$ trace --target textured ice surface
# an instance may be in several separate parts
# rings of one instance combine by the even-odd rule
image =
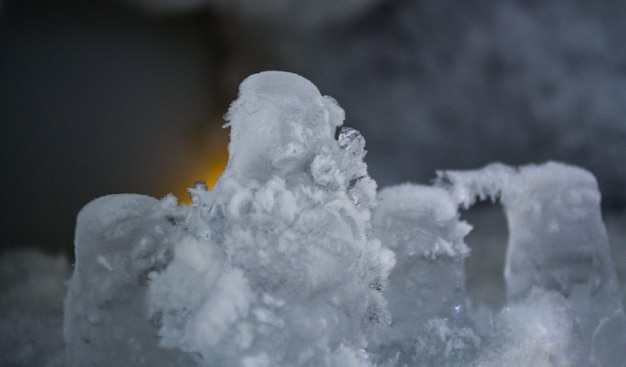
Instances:
[[[76,264],[66,297],[64,326],[68,366],[191,366],[258,367],[303,366],[352,367],[381,366],[554,366],[599,367],[623,365],[626,327],[618,286],[599,209],[600,196],[594,176],[582,169],[553,162],[515,168],[496,163],[476,171],[441,171],[437,186],[402,185],[378,191],[364,164],[365,140],[357,130],[343,127],[344,111],[306,79],[288,72],[263,72],[246,78],[226,117],[232,132],[228,167],[210,192],[201,181],[189,189],[193,205],[179,207],[172,196],[161,200],[129,194],[102,197],[91,202],[79,213],[76,231]],[[472,227],[459,219],[458,208],[471,206],[477,199],[499,199],[505,208],[510,234],[506,263],[507,303],[501,310],[469,309],[466,295],[464,261],[471,254],[463,239]]]
[[[230,160],[224,173],[210,193],[200,184],[190,190],[194,206],[178,208],[148,197],[128,195],[104,197],[89,204],[79,214],[76,237],[77,264],[66,303],[66,335],[71,366],[109,364],[118,361],[124,365],[274,366],[365,366],[369,364],[362,349],[366,346],[365,335],[371,330],[388,325],[390,317],[382,293],[395,257],[371,234],[370,210],[376,203],[376,184],[366,173],[364,139],[353,129],[343,129],[335,139],[335,131],[343,122],[343,111],[332,98],[322,96],[310,81],[291,73],[267,72],[253,75],[242,83],[239,96],[226,117],[231,128]]]
[[[472,228],[458,219],[457,205],[449,193],[440,188],[407,184],[383,189],[379,195],[379,204],[374,211],[373,222],[376,234],[396,255],[397,263],[389,276],[389,285],[384,292],[392,317],[392,325],[372,336],[369,350],[376,359],[382,362],[397,359],[398,365],[408,364],[417,366],[466,365],[472,358],[480,343],[480,339],[473,331],[466,313],[464,258],[469,255],[469,250],[462,239]]]
[[[530,292],[529,296],[518,302],[512,303],[500,311],[495,318],[485,325],[491,328],[475,364],[478,367],[542,367],[589,366],[585,363],[580,363],[580,351],[572,313],[566,301],[560,294],[535,288]]]
[[[339,358],[358,359],[359,349],[365,346],[364,333],[373,328],[387,325],[389,317],[381,292],[395,257],[368,230],[371,208],[375,201],[375,183],[367,176],[362,139],[356,132],[344,132],[335,140],[335,129],[343,123],[343,111],[330,97],[323,97],[311,82],[294,74],[279,72],[266,72],[251,76],[242,83],[238,99],[233,103],[227,117],[231,130],[230,158],[225,172],[211,191],[192,190],[196,205],[191,209],[185,224],[189,231],[185,240],[174,245],[174,260],[152,283],[148,299],[151,313],[162,315],[163,323],[160,333],[164,345],[199,354],[202,366],[272,365],[333,365],[329,361]],[[198,294],[187,297],[172,295],[180,289],[181,280]],[[348,365],[353,362],[337,360],[338,365]]]
[[[622,309],[620,291],[600,210],[600,195],[595,177],[585,169],[552,162],[539,165],[529,165],[516,169],[499,164],[493,164],[476,171],[448,171],[439,173],[439,182],[448,187],[459,203],[469,207],[476,199],[499,198],[505,209],[509,231],[509,239],[505,269],[505,275],[508,299],[513,303],[530,297],[533,289],[556,292],[562,296],[574,319],[574,332],[579,339],[576,349],[583,361],[589,358],[594,341],[594,334],[602,335],[603,331],[623,327],[624,318],[619,316]],[[613,339],[615,349],[624,345],[619,339]],[[607,343],[607,338],[597,336],[597,343]],[[608,323],[616,324],[611,327],[602,327],[596,332],[597,327]],[[622,358],[626,356],[626,352],[621,352]]]
[[[286,177],[305,173],[315,156],[337,143],[334,139],[335,129],[343,124],[344,112],[332,98],[322,96],[316,87],[309,81],[294,74],[279,72],[265,72],[250,76],[241,84],[238,98],[232,105],[226,117],[231,127],[231,137],[228,166],[224,173],[224,177],[232,177],[241,182],[252,180],[265,181],[273,176]]]
[[[179,366],[191,359],[180,351],[161,349],[157,335],[159,326],[157,321],[147,316],[145,297],[152,274],[167,263],[170,253],[170,244],[177,228],[174,224],[178,210],[168,198],[162,202],[143,195],[126,194],[101,197],[86,205],[78,215],[75,242],[76,265],[69,286],[65,304],[65,316],[64,329],[68,367],[97,366]]]

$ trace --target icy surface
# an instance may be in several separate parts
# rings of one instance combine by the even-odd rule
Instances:
[[[600,195],[595,177],[584,169],[553,162],[543,164],[523,166],[518,169],[499,164],[493,164],[476,171],[448,171],[439,173],[439,183],[447,187],[460,205],[469,206],[477,199],[499,199],[504,206],[509,230],[509,240],[506,259],[505,274],[508,299],[512,303],[529,298],[534,289],[556,292],[562,296],[574,319],[574,331],[579,339],[576,350],[582,361],[588,360],[593,344],[609,342],[602,334],[625,326],[618,280],[612,260],[607,235],[600,213]],[[618,338],[611,341],[616,349],[623,350],[623,342]],[[626,352],[619,352],[624,358]],[[614,359],[614,364],[622,359]]]
[[[76,263],[66,296],[64,328],[68,366],[198,366],[253,367],[308,366],[347,367],[400,366],[563,366],[586,367],[620,366],[625,359],[626,322],[605,229],[599,210],[600,196],[594,176],[583,169],[553,162],[516,168],[496,163],[476,171],[440,171],[436,186],[402,185],[378,191],[364,164],[365,140],[358,131],[342,126],[345,114],[334,99],[322,95],[312,83],[296,74],[266,71],[246,78],[226,117],[232,133],[228,166],[212,190],[199,181],[189,191],[193,205],[180,207],[171,195],[161,200],[134,194],[105,196],[90,203],[78,214],[75,243]],[[471,253],[464,240],[472,227],[459,219],[458,209],[489,198],[503,203],[510,231],[505,270],[508,301],[502,309],[471,307],[466,296],[464,261]]]
[[[101,197],[86,205],[78,215],[75,242],[76,265],[69,286],[65,306],[64,334],[67,345],[67,363],[69,367],[126,365],[131,366],[180,366],[191,358],[180,352],[160,348],[157,336],[159,323],[147,316],[145,296],[152,273],[165,265],[171,256],[169,249],[175,229],[174,223],[178,209],[169,205],[169,198],[162,202],[144,195],[125,194]]]
[[[394,260],[393,254],[368,232],[370,209],[375,201],[375,184],[368,176],[363,161],[362,137],[344,132],[337,141],[333,133],[343,122],[343,111],[332,98],[322,96],[312,83],[294,74],[278,72],[266,72],[251,76],[242,83],[238,100],[233,103],[227,116],[231,129],[230,157],[227,168],[212,191],[191,190],[197,205],[190,209],[185,225],[189,230],[184,240],[175,245],[173,262],[153,280],[148,299],[151,315],[162,314],[163,326],[160,331],[163,345],[199,354],[202,366],[329,365],[330,360],[358,358],[359,349],[365,347],[364,332],[388,324],[389,317],[381,291]],[[189,293],[180,289],[181,281],[190,287]],[[353,362],[337,360],[338,365],[348,365]]]
[[[369,221],[376,194],[376,183],[367,176],[363,138],[354,130],[344,129],[335,140],[335,129],[343,123],[343,110],[330,97],[323,97],[311,82],[292,73],[266,72],[251,76],[242,83],[238,100],[234,102],[227,116],[231,129],[230,157],[226,170],[210,193],[199,184],[190,190],[194,206],[175,208],[143,196],[110,196],[93,201],[79,214],[76,239],[77,266],[72,280],[66,308],[66,332],[70,365],[93,365],[123,361],[125,365],[184,364],[192,357],[197,366],[368,365],[363,352],[366,332],[389,324],[389,316],[382,292],[395,257],[371,233]]]
[[[380,362],[396,359],[398,365],[408,364],[417,366],[462,365],[470,361],[480,343],[480,338],[473,332],[466,311],[464,260],[470,251],[462,239],[472,228],[458,219],[457,205],[449,194],[441,188],[406,184],[382,190],[379,195],[379,204],[374,211],[373,222],[376,234],[396,254],[397,262],[389,277],[389,284],[384,293],[393,317],[391,326],[378,332],[372,338],[368,350]]]

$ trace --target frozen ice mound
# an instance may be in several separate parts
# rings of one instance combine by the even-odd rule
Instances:
[[[583,169],[553,162],[516,168],[497,163],[475,171],[441,171],[435,186],[408,184],[378,190],[365,165],[365,139],[354,129],[343,127],[344,112],[334,99],[322,95],[313,83],[297,75],[283,72],[263,72],[246,78],[226,117],[231,133],[228,167],[210,192],[201,181],[189,189],[192,205],[179,205],[172,196],[159,200],[138,194],[109,195],[88,203],[78,215],[75,242],[76,263],[66,298],[64,327],[67,366],[200,366],[249,367],[312,366],[342,367],[479,366],[556,366],[599,367],[623,365],[626,355],[626,321],[599,207],[600,196],[594,176]],[[463,240],[472,227],[459,219],[459,209],[490,197],[504,205],[510,233],[506,263],[507,304],[500,310],[476,310],[467,306],[464,262],[471,252]]]

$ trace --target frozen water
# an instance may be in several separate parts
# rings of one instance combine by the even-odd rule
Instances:
[[[75,240],[76,265],[71,279],[65,304],[65,318],[64,327],[68,367],[125,365],[123,366],[181,366],[191,359],[181,351],[163,349],[157,344],[158,321],[148,318],[145,306],[145,298],[151,274],[166,264],[170,255],[169,242],[176,229],[175,222],[179,211],[169,198],[162,202],[146,196],[129,194],[101,197],[86,205],[78,215]]]
[[[370,209],[375,205],[376,183],[366,174],[364,140],[357,131],[344,129],[337,140],[334,132],[343,122],[343,111],[331,97],[323,97],[310,81],[291,73],[269,72],[252,75],[241,84],[239,98],[233,103],[227,117],[231,131],[230,157],[226,170],[210,192],[200,183],[191,188],[192,207],[175,207],[169,198],[161,201],[138,195],[107,196],[90,203],[79,213],[76,236],[76,266],[66,304],[66,335],[70,366],[120,363],[127,365],[278,366],[369,366],[364,351],[366,333],[389,324],[389,315],[382,293],[395,257],[371,234]]]
[[[593,340],[591,354],[591,361],[593,366],[626,366],[626,361],[625,356],[626,352],[626,318],[623,309],[619,309],[609,318],[603,320],[593,334]]]
[[[530,292],[529,296],[506,307],[497,314],[490,326],[492,328],[488,338],[475,364],[478,367],[536,367],[587,366],[583,363],[578,363],[579,353],[573,315],[566,301],[560,294],[535,288]]]
[[[509,231],[509,239],[505,269],[507,292],[510,303],[527,298],[534,288],[557,292],[564,297],[566,305],[571,309],[575,322],[575,331],[581,339],[577,349],[583,358],[588,358],[593,343],[592,338],[596,329],[604,322],[619,323],[624,319],[613,315],[622,311],[620,291],[600,210],[600,195],[595,177],[584,169],[553,162],[540,165],[530,165],[514,169],[500,164],[488,166],[481,170],[465,172],[439,172],[440,183],[448,187],[459,203],[468,206],[477,198],[500,198],[505,210]]]
[[[587,356],[594,331],[603,320],[610,317],[622,307],[618,283],[600,210],[600,196],[595,178],[588,172],[579,168],[551,163],[539,166],[528,166],[521,169],[512,188],[505,191],[502,200],[505,206],[510,233],[505,275],[509,299],[521,298],[533,287],[554,290],[562,294],[574,313],[583,342],[581,352]],[[626,356],[626,351],[622,349],[622,356]]]
[[[309,81],[297,75],[283,72],[266,72],[250,76],[241,85],[238,98],[232,105],[226,117],[231,127],[231,141],[229,147],[230,156],[227,168],[224,173],[225,177],[235,176],[238,181],[255,180],[266,180],[275,175],[286,177],[306,171],[307,165],[323,146],[328,145],[333,139],[336,128],[343,123],[344,112],[331,97],[321,97],[317,88]]]
[[[357,130],[341,127],[345,114],[334,99],[322,95],[312,83],[296,74],[266,71],[246,78],[226,117],[232,133],[228,166],[212,190],[198,181],[189,190],[193,205],[180,207],[171,195],[161,200],[130,194],[105,196],[90,203],[78,214],[75,243],[77,261],[66,298],[64,328],[68,366],[183,366],[266,367],[295,366],[360,367],[387,366],[555,366],[598,367],[623,365],[626,342],[626,321],[599,207],[600,197],[595,178],[586,170],[553,162],[516,168],[496,163],[479,170],[439,172],[438,186],[401,185],[378,191],[364,164],[365,140]],[[507,304],[502,310],[471,310],[466,299],[464,260],[471,252],[463,240],[472,227],[459,219],[458,208],[489,198],[504,204],[510,235],[506,262]]]
[[[457,203],[466,209],[472,206],[478,200],[485,200],[490,199],[494,201],[500,198],[503,190],[510,186],[509,182],[516,169],[500,163],[492,163],[479,170],[469,171],[443,171],[437,172],[438,177],[437,180],[439,185],[447,188]]]
[[[160,332],[163,345],[199,354],[203,365],[321,365],[334,358],[358,358],[358,350],[365,346],[364,333],[371,329],[388,323],[388,315],[381,291],[394,260],[393,254],[368,232],[371,205],[375,202],[375,183],[368,177],[358,134],[354,132],[351,139],[335,140],[335,129],[343,123],[343,111],[330,97],[323,97],[311,82],[294,74],[279,72],[266,72],[251,76],[242,83],[239,95],[227,115],[231,131],[230,157],[226,170],[212,191],[192,190],[198,200],[184,224],[189,228],[209,228],[201,237],[189,230],[190,238],[176,244],[172,263],[153,280],[149,295],[150,313],[163,315],[163,326]],[[190,287],[188,291],[180,289],[181,281]]]
[[[379,204],[374,211],[373,222],[376,234],[396,254],[397,262],[389,277],[389,285],[384,292],[392,317],[391,327],[379,331],[371,340],[369,351],[381,361],[397,358],[398,365],[408,364],[417,366],[462,365],[469,363],[481,340],[472,330],[466,312],[464,260],[470,251],[462,239],[472,228],[458,219],[457,205],[450,194],[441,188],[407,184],[383,189],[379,195]]]

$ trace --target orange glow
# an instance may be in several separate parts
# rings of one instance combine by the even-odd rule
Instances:
[[[181,203],[190,204],[191,202],[187,189],[191,187],[195,181],[200,180],[205,181],[210,190],[222,173],[228,161],[228,152],[227,148],[229,139],[227,131],[223,129],[212,129],[201,139],[203,148],[201,149],[200,154],[196,155],[196,159],[185,169],[186,173],[177,182],[176,189],[173,193]]]

